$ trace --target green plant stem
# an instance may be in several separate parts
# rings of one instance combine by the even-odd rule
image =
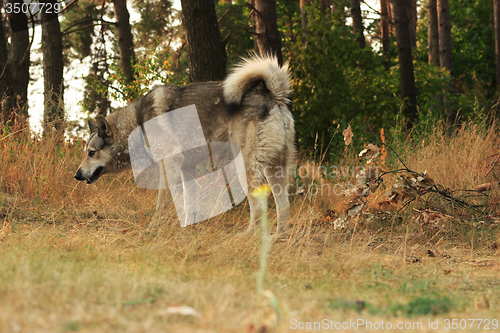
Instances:
[[[267,263],[267,259],[270,242],[268,230],[267,225],[267,208],[268,204],[267,200],[268,200],[266,195],[262,200],[262,206],[261,229],[261,238],[262,242],[260,258],[260,269],[258,277],[258,295],[262,294],[263,290],[264,278],[266,270]]]

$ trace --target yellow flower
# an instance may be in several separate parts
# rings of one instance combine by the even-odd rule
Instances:
[[[254,198],[258,198],[263,200],[269,196],[271,192],[271,188],[269,184],[264,184],[254,189],[251,193],[251,194]]]

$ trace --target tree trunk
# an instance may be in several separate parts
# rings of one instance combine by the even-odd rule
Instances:
[[[300,11],[301,17],[301,21],[302,29],[306,29],[308,22],[306,8],[308,6],[309,2],[308,0],[299,0]]]
[[[453,79],[454,75],[453,64],[452,58],[451,23],[448,0],[437,0],[437,9],[439,25],[439,44],[440,62],[441,68],[446,69],[450,74]],[[446,109],[447,117],[447,125],[449,128],[453,127],[456,123],[458,110],[449,103],[447,96],[452,95],[455,93],[453,82],[448,88],[448,92],[444,94],[443,101]]]
[[[126,0],[113,0],[115,17],[116,19],[116,29],[120,55],[120,59],[124,76],[128,82],[132,82],[135,76],[134,69],[135,59],[133,39],[129,20],[130,16],[126,4]]]
[[[28,118],[27,105],[27,95],[29,80],[30,54],[30,49],[29,35],[27,21],[27,17],[23,12],[15,13],[12,11],[8,16],[10,23],[12,32],[11,41],[11,46],[9,60],[13,89],[13,94],[12,107],[23,117]],[[19,0],[10,0],[9,3],[23,3]]]
[[[364,29],[362,19],[362,15],[360,5],[360,0],[349,0],[349,1],[351,8],[351,15],[353,23],[353,33],[357,36],[356,39],[361,49],[365,48],[366,44],[365,38],[364,35]]]
[[[283,58],[281,50],[281,38],[277,27],[275,5],[275,0],[255,0],[255,8],[257,12],[253,14],[255,19],[256,41],[259,55],[271,55],[276,56],[280,65],[283,65]]]
[[[388,21],[392,23],[389,25],[390,33],[391,35],[395,35],[394,23],[392,7],[390,1],[391,0],[387,1],[387,5]]]
[[[500,91],[500,0],[494,0],[494,17],[495,39],[495,43],[496,63],[496,81],[497,91]]]
[[[62,38],[58,16],[56,13],[47,13],[43,10],[41,16],[42,22],[42,42],[43,64],[44,88],[44,120],[45,124],[44,133],[54,127],[57,129],[61,129],[64,119],[63,95],[64,91],[63,80],[63,65]],[[46,2],[54,4],[57,0],[51,0]]]
[[[389,25],[388,19],[387,0],[380,0],[381,14],[381,33],[382,47],[383,53],[386,59],[384,62],[384,67],[386,71],[389,71],[391,66],[390,44]]]
[[[5,37],[4,26],[3,24],[0,24],[0,126],[9,119],[10,119],[12,110],[12,102],[13,90],[11,74],[9,65],[7,59],[8,59],[7,42]],[[2,14],[0,10],[0,22],[3,22]],[[0,8],[2,5],[1,0],[0,1]]]
[[[439,52],[439,29],[436,0],[428,0],[427,8],[428,12],[428,60],[429,64],[433,64],[440,67]]]
[[[410,38],[409,20],[407,14],[407,6],[408,0],[392,0],[392,4],[398,49],[399,67],[401,86],[401,95],[404,102],[404,113],[408,120],[407,128],[411,128],[417,119],[417,107],[415,81]]]
[[[416,47],[416,39],[417,17],[417,4],[416,0],[408,0],[407,3],[407,14],[409,21],[410,39],[411,45],[412,47]]]
[[[225,46],[221,38],[215,10],[215,2],[210,0],[181,0],[183,24],[187,34],[189,67],[190,77],[192,82],[200,82],[222,80],[226,77],[226,57]]]
[[[437,9],[439,25],[439,31],[438,29],[439,39],[439,47],[440,63],[442,68],[446,68],[453,77],[454,75],[452,57],[451,22],[449,8],[449,4],[448,0],[437,0]]]

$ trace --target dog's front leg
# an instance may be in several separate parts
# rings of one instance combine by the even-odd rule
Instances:
[[[246,233],[247,234],[253,233],[255,230],[255,226],[256,222],[260,221],[260,220],[262,216],[262,200],[252,197],[254,196],[249,195],[248,198],[250,209],[250,220]]]

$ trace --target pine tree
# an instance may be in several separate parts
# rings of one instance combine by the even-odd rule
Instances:
[[[181,0],[182,12],[182,20],[186,32],[188,44],[189,74],[192,82],[200,82],[222,80],[226,77],[226,58],[225,47],[222,41],[219,30],[215,9],[215,3],[210,0]]]

